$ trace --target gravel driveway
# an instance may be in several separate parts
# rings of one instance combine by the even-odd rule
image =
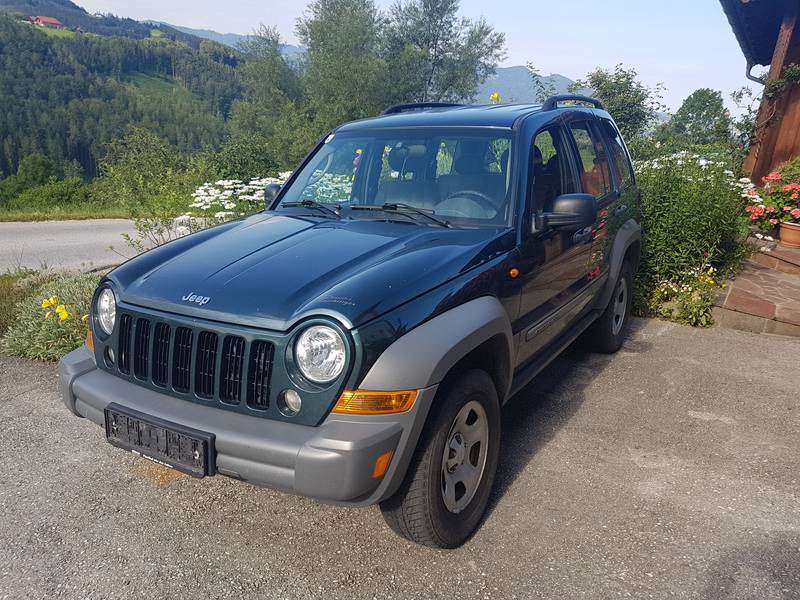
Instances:
[[[769,600],[800,598],[800,346],[796,339],[754,335],[730,330],[699,331],[656,321],[635,321],[635,331],[621,352],[612,357],[587,354],[572,347],[505,408],[501,472],[489,516],[474,538],[458,551],[435,551],[411,545],[391,534],[376,509],[342,509],[217,477],[195,481],[108,446],[98,427],[68,415],[58,398],[54,366],[0,358],[0,599],[35,598],[522,598],[724,598]]]
[[[120,219],[99,219],[95,220],[79,220],[32,222],[0,222],[0,273],[22,267],[37,269],[45,265],[52,268],[85,270],[119,264],[126,259],[117,252],[131,257],[134,253],[126,247],[122,233],[134,234],[135,230],[132,221]],[[109,247],[115,247],[116,252]]]

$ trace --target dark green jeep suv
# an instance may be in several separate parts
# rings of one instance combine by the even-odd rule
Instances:
[[[282,187],[268,186],[264,212],[184,237],[140,255],[110,272],[96,290],[90,322],[93,343],[66,356],[59,365],[63,400],[71,412],[101,425],[110,443],[198,477],[219,474],[339,504],[360,506],[379,503],[389,525],[402,536],[430,546],[455,547],[464,542],[480,523],[490,495],[500,452],[501,406],[582,333],[599,352],[616,352],[625,334],[640,249],[638,197],[628,152],[613,120],[593,98],[553,97],[543,105],[401,105],[376,118],[345,124],[325,136]]]

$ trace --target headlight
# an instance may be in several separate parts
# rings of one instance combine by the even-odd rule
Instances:
[[[96,302],[95,311],[97,321],[102,331],[108,335],[112,333],[115,325],[116,309],[116,301],[113,291],[109,288],[105,288],[99,294]]]
[[[316,383],[329,383],[338,377],[344,369],[346,360],[346,352],[345,343],[340,334],[333,328],[323,325],[316,325],[308,328],[300,335],[295,345],[295,360],[302,374],[308,379]]]

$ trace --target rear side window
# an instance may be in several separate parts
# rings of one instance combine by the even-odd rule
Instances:
[[[580,177],[583,191],[599,198],[611,192],[612,184],[609,162],[603,142],[593,131],[589,122],[574,122],[570,124],[570,129],[577,147],[580,166]]]
[[[620,188],[627,186],[632,182],[633,176],[627,152],[620,134],[612,122],[607,120],[601,120],[599,123],[600,128],[606,140],[609,151],[613,160],[613,167],[618,179]]]

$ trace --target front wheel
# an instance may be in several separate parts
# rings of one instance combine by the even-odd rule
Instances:
[[[397,534],[417,543],[438,548],[454,548],[464,543],[478,526],[487,506],[497,467],[500,437],[500,412],[497,392],[489,375],[481,370],[476,369],[454,374],[442,387],[442,396],[435,406],[421,437],[420,442],[401,488],[393,497],[381,503],[380,507],[387,523]]]

